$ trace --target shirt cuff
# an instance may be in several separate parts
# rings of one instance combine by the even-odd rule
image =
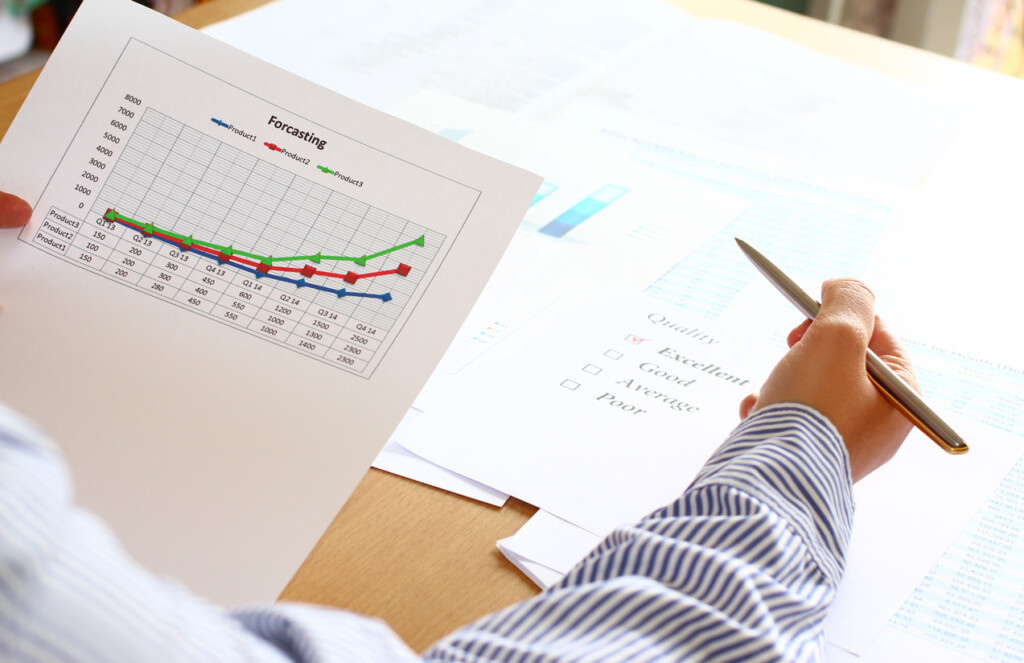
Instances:
[[[852,526],[854,504],[848,452],[841,436],[829,420],[815,409],[797,402],[770,405],[754,413],[740,424],[697,475],[690,489],[713,485],[725,485],[742,491],[761,501],[789,522],[796,534],[806,542],[813,557],[824,573],[837,583],[841,577]]]

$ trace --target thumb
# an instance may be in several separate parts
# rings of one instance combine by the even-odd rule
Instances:
[[[14,228],[23,226],[28,223],[32,210],[31,206],[25,201],[18,197],[4,192],[0,192],[0,228]]]

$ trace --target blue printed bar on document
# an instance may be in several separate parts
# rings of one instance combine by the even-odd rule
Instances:
[[[589,218],[625,194],[629,190],[617,185],[606,184],[541,228],[538,232],[554,237],[562,237]]]
[[[558,186],[545,180],[541,184],[531,203],[531,207],[536,204],[558,189]]]

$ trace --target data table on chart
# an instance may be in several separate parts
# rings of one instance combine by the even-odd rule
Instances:
[[[206,74],[133,41],[120,59],[44,193],[45,217],[22,234],[22,239],[73,264],[180,307],[353,373],[369,376],[429,278],[457,226],[445,229],[432,220],[467,219],[477,192],[292,115],[230,86],[216,85],[204,111],[161,98],[159,85],[132,74],[157,62],[210,87]],[[411,171],[416,185],[396,196],[373,193],[400,173],[405,183]],[[387,200],[406,204],[402,211],[387,209]]]

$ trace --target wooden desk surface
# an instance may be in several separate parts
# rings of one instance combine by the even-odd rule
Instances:
[[[376,470],[369,471],[282,594],[282,599],[336,606],[386,619],[414,650],[422,650],[440,636],[469,621],[535,593],[535,587],[498,553],[494,541],[513,534],[536,509],[514,499],[500,510]],[[759,27],[815,49],[942,90],[958,89],[967,94],[1003,86],[1002,78],[935,55],[744,0],[674,0],[694,15],[719,17]],[[192,27],[201,27],[260,5],[269,0],[215,0],[183,12],[178,19]],[[35,72],[0,85],[0,134],[5,133],[36,77]]]

